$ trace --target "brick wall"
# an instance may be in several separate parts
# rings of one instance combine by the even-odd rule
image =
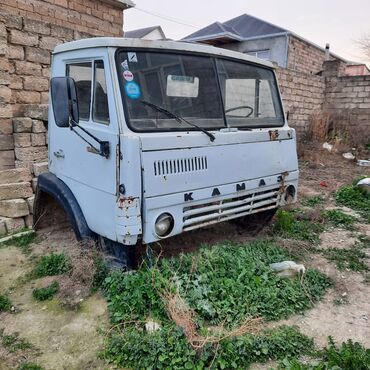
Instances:
[[[306,42],[293,36],[289,36],[288,53],[288,68],[290,69],[309,74],[315,74],[322,71],[323,62],[325,61],[325,51]]]
[[[324,100],[325,80],[323,77],[291,70],[282,68],[277,68],[277,74],[278,80],[283,99],[283,101],[286,112],[289,112],[289,122],[297,130],[298,134],[304,133],[311,118],[314,113],[322,110]]]
[[[323,108],[325,112],[329,113],[336,126],[342,129],[354,136],[357,142],[368,143],[370,136],[370,76],[343,76],[343,66],[337,64],[333,62],[325,62],[324,66],[330,72],[326,74],[326,83],[325,98]]]
[[[122,36],[123,14],[122,10],[125,8],[123,4],[116,1],[114,5],[98,0],[1,0],[0,6],[0,10],[8,13],[22,16],[26,18],[50,23],[74,30],[87,33],[98,36],[105,35],[118,36]],[[27,30],[32,32],[40,30],[35,28]]]

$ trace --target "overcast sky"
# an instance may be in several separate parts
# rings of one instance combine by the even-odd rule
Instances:
[[[350,60],[357,61],[365,61],[354,41],[363,35],[370,32],[370,0],[221,0],[188,0],[184,1],[174,0],[134,0],[137,7],[124,12],[124,31],[156,25],[161,25],[168,38],[179,39],[216,21],[222,22],[244,13],[255,16],[289,30],[323,47],[329,41],[332,51]],[[145,12],[157,14],[163,17],[175,20],[177,23],[152,15]]]

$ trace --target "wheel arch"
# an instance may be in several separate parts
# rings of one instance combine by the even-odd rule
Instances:
[[[61,180],[53,174],[47,171],[46,173],[40,174],[38,178],[34,203],[34,217],[33,226],[35,230],[37,230],[39,222],[44,215],[51,197],[58,205],[62,207],[73,229],[77,240],[96,239],[96,235],[88,226],[85,218],[77,200],[68,186]]]

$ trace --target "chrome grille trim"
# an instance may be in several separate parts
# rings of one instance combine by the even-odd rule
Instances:
[[[251,192],[240,197],[236,195],[230,198],[208,202],[204,204],[184,207],[183,212],[183,230],[186,231],[219,222],[224,221],[270,209],[276,208],[278,206],[280,194],[280,187],[275,188],[263,191]]]

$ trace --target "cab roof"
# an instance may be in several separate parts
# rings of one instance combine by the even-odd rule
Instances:
[[[95,38],[90,38],[69,42],[56,46],[53,52],[55,54],[83,49],[99,47],[127,48],[148,49],[155,49],[172,50],[199,53],[204,53],[216,56],[228,57],[246,61],[271,68],[275,66],[270,62],[262,60],[246,54],[230,50],[197,43],[182,42],[162,40],[155,41],[138,39],[126,38],[102,37],[97,37]]]

